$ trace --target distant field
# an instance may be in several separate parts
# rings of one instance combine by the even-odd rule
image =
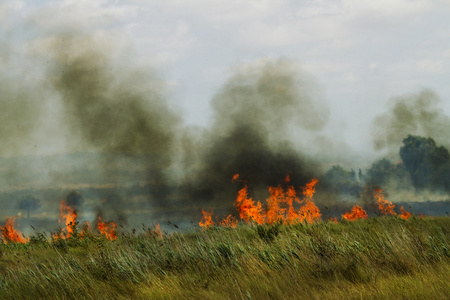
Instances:
[[[145,229],[139,233],[119,235],[118,239],[111,241],[101,236],[88,233],[84,238],[75,237],[50,241],[38,232],[25,244],[0,244],[0,299],[249,299],[446,299],[450,293],[450,217],[426,218],[413,217],[407,220],[396,217],[376,217],[365,220],[332,222],[319,222],[314,224],[274,225],[240,225],[235,229],[220,227],[161,236],[153,229]]]

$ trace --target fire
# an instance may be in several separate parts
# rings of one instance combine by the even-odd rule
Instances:
[[[239,213],[241,219],[246,222],[255,222],[259,224],[264,223],[264,217],[262,213],[262,207],[260,202],[258,201],[256,205],[252,199],[248,197],[247,185],[245,185],[240,191],[239,189],[238,195],[235,202],[235,205]]]
[[[210,227],[214,226],[214,222],[212,220],[213,211],[208,212],[203,210],[202,211],[203,217],[199,224],[201,227],[206,229]]]
[[[232,179],[232,183],[237,181],[239,178],[239,174],[234,174],[236,175],[233,175]]]
[[[314,203],[312,200],[313,200],[313,196],[315,192],[315,186],[318,182],[318,179],[313,178],[309,183],[307,183],[303,189],[303,195],[305,196],[304,200],[305,204],[300,208],[299,213],[299,220],[303,222],[303,221],[307,221],[309,223],[320,220],[321,216],[321,214],[318,208]]]
[[[357,205],[355,205],[350,212],[346,212],[342,217],[347,220],[351,221],[359,219],[367,219],[368,217],[368,216],[365,210],[361,207]]]
[[[14,221],[16,217],[9,217],[11,218],[6,218],[6,222],[5,227],[0,227],[1,231],[2,229],[2,233],[3,241],[6,243],[26,243],[27,239],[24,238],[22,233],[18,230],[14,229],[14,225],[15,221]]]
[[[65,222],[63,223],[67,226],[62,230],[66,232],[66,237],[68,238],[72,236],[77,223],[77,218],[78,216],[75,209],[67,205],[66,204],[64,200],[62,200],[60,206],[60,218],[58,222]]]
[[[401,213],[400,217],[406,220],[412,216],[412,213],[409,212],[405,210],[403,206],[401,206],[400,211],[401,209]]]
[[[117,225],[112,221],[107,222],[103,222],[101,221],[101,217],[99,217],[98,221],[97,228],[100,232],[103,235],[109,240],[113,240],[117,239],[116,230]]]
[[[320,220],[321,216],[321,214],[317,206],[311,201],[307,199],[306,198],[306,203],[301,207],[299,211],[299,215],[298,219],[302,222],[306,221],[306,222],[310,223],[314,223],[316,221]]]
[[[220,226],[232,228],[236,228],[238,223],[237,219],[230,214],[218,224],[222,225]]]
[[[284,192],[281,186],[277,186],[279,187],[269,187],[270,197],[266,200],[267,202],[266,223],[271,224],[283,221],[285,213],[285,209],[281,207],[281,206],[284,201]]]
[[[244,186],[238,193],[235,204],[241,219],[246,222],[254,222],[258,224],[268,223],[269,224],[280,222],[287,224],[305,221],[309,223],[313,223],[321,218],[321,214],[318,208],[313,201],[313,197],[315,190],[315,186],[318,182],[318,179],[313,179],[304,187],[303,191],[304,199],[300,200],[296,195],[296,192],[293,186],[288,186],[285,192],[282,186],[272,187],[268,187],[270,195],[266,200],[267,204],[267,208],[265,213],[259,200],[255,205],[255,201],[248,197],[248,193],[247,186]],[[295,202],[302,204],[298,212],[295,210],[294,205]],[[286,184],[290,182],[289,174],[285,179]]]
[[[386,199],[385,198],[385,197],[382,190],[378,188],[377,187],[374,191],[374,196],[377,200],[378,205],[380,210],[382,214],[387,215],[397,215],[394,211],[395,205],[391,202]]]
[[[163,238],[163,236],[160,226],[160,224],[156,224],[155,227],[155,229],[153,231],[157,237],[162,238]]]
[[[285,183],[289,183],[290,181],[290,175],[288,175],[290,174],[286,175],[285,179]]]
[[[295,209],[293,205],[293,201],[300,203],[300,199],[296,196],[296,192],[293,186],[289,186],[287,191],[285,195],[285,202],[287,206],[285,223],[286,223],[290,224],[295,222],[298,218],[298,214]],[[290,177],[286,177],[286,182],[287,184],[287,179]]]
[[[315,192],[315,186],[318,182],[318,179],[314,178],[308,183],[307,183],[303,189],[303,195],[309,199],[313,199],[312,198]]]
[[[337,225],[338,221],[337,217],[328,217],[328,219],[326,219],[330,222],[336,223]]]
[[[81,232],[81,236],[84,237],[88,235],[91,229],[90,223],[87,221],[83,224]]]

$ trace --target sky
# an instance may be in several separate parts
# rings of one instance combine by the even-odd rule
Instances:
[[[450,116],[450,108],[450,1],[444,0],[328,0],[306,1],[265,0],[253,1],[222,0],[110,1],[105,0],[27,1],[7,0],[0,3],[0,44],[4,50],[0,54],[12,74],[17,71],[40,76],[40,64],[28,62],[26,58],[35,56],[40,42],[63,27],[80,28],[103,40],[115,40],[114,45],[130,54],[123,62],[151,67],[166,83],[169,102],[180,111],[186,125],[207,127],[212,121],[210,101],[227,80],[237,66],[267,59],[285,58],[295,62],[299,69],[313,78],[330,113],[330,118],[324,132],[340,140],[355,152],[376,155],[371,136],[374,120],[389,109],[394,97],[420,92],[424,88],[432,90],[440,100],[439,108]],[[58,137],[44,142],[51,146],[41,147],[43,153],[58,152]]]

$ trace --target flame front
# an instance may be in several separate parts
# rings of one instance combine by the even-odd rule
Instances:
[[[305,204],[300,208],[299,213],[299,219],[301,222],[306,221],[310,223],[320,220],[321,214],[319,208],[314,204],[313,200],[313,196],[315,192],[315,186],[318,182],[318,179],[313,178],[309,183],[307,183],[303,189],[303,195],[305,196],[304,200],[303,200]]]
[[[201,227],[206,229],[210,227],[214,226],[214,222],[212,221],[212,217],[213,211],[208,212],[203,210],[202,211],[203,217],[199,224]]]
[[[103,235],[109,240],[113,240],[117,239],[116,230],[117,225],[112,221],[107,222],[103,222],[101,219],[101,217],[99,217],[98,221],[97,228],[100,232]]]
[[[413,214],[405,210],[403,206],[401,206],[400,211],[401,209],[401,213],[400,217],[406,220],[410,218],[412,215]]]
[[[258,201],[256,205],[252,199],[248,197],[247,185],[245,185],[240,191],[239,189],[238,195],[235,202],[235,205],[239,213],[241,219],[246,222],[255,222],[259,224],[264,223],[264,217],[262,214],[262,207],[260,202]]]
[[[385,197],[382,190],[378,188],[377,187],[374,191],[374,196],[377,200],[377,203],[379,207],[379,209],[383,215],[397,215],[394,211],[395,205],[391,202],[386,199],[385,198]]]
[[[368,216],[365,210],[361,207],[357,205],[355,205],[350,212],[346,212],[342,217],[347,220],[351,221],[359,219],[367,219],[368,217]]]
[[[68,238],[72,236],[77,223],[77,218],[78,216],[75,209],[66,204],[64,200],[62,200],[60,206],[60,217],[58,222],[64,222],[65,226],[67,227],[62,230],[66,233],[66,237]]]
[[[321,219],[321,215],[320,211],[313,201],[313,196],[315,192],[315,186],[319,181],[313,178],[303,189],[304,200],[300,200],[296,195],[296,192],[293,186],[287,186],[286,192],[281,185],[276,187],[268,187],[270,195],[266,200],[267,204],[267,208],[265,213],[259,200],[255,205],[255,201],[248,197],[248,191],[246,185],[239,191],[236,200],[235,205],[239,213],[240,218],[245,222],[254,222],[258,224],[271,224],[281,222],[285,224],[291,224],[297,222],[305,222],[312,223]],[[302,204],[297,213],[294,207],[294,203]],[[285,181],[286,184],[290,182],[289,176],[286,176]]]
[[[236,228],[238,223],[237,219],[230,214],[218,224],[222,226],[224,227],[235,228]]]
[[[6,222],[5,227],[0,227],[2,231],[2,236],[5,243],[25,243],[28,241],[23,237],[22,233],[14,228],[15,221],[14,221],[16,217],[9,217],[11,218],[6,218]]]

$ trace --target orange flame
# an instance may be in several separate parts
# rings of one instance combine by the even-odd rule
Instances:
[[[237,181],[239,178],[239,174],[234,174],[236,175],[233,175],[232,179],[232,183]]]
[[[350,212],[346,212],[342,217],[347,220],[351,221],[359,219],[367,219],[368,217],[368,216],[365,210],[361,207],[357,205],[355,205]]]
[[[410,218],[412,215],[413,214],[405,210],[403,206],[401,206],[400,211],[401,209],[401,213],[400,217],[406,220]]]
[[[293,186],[289,186],[287,191],[285,195],[285,202],[287,206],[286,216],[285,223],[290,224],[296,222],[298,218],[298,214],[295,209],[293,205],[294,200],[299,203],[300,203],[300,199],[296,196],[296,192]]]
[[[9,217],[11,218],[6,218],[6,222],[5,227],[0,227],[2,231],[2,236],[5,243],[26,243],[27,239],[24,238],[22,233],[18,230],[14,229],[14,225],[15,221],[14,221],[16,217]]]
[[[374,196],[377,200],[378,205],[380,210],[382,214],[387,215],[397,215],[394,211],[395,205],[391,202],[386,199],[385,198],[385,197],[382,190],[378,188],[377,187],[374,191]]]
[[[60,218],[58,222],[65,222],[63,223],[67,226],[62,230],[66,232],[66,237],[68,238],[72,236],[73,234],[74,229],[77,223],[77,217],[78,217],[76,212],[75,209],[67,205],[66,204],[64,200],[62,200],[60,206]]]
[[[206,229],[210,227],[214,226],[214,222],[212,220],[213,211],[208,212],[203,210],[202,211],[203,217],[199,224],[202,228]]]
[[[308,183],[307,183],[303,189],[303,195],[308,198],[311,200],[315,192],[315,186],[318,182],[318,179],[314,178]]]
[[[306,199],[305,201],[306,203],[300,208],[299,213],[299,220],[302,222],[306,221],[306,222],[310,223],[310,224],[315,222],[316,221],[320,220],[321,216],[320,210],[318,208],[311,200]]]
[[[290,175],[288,175],[290,174],[286,175],[285,179],[285,183],[289,183],[290,181]]]
[[[261,203],[258,201],[256,205],[252,199],[248,197],[247,186],[244,186],[240,191],[239,189],[238,195],[235,202],[235,205],[239,213],[241,219],[246,222],[255,222],[259,224],[264,223],[264,217],[262,214],[262,210]]]
[[[90,224],[87,220],[83,225],[82,231],[81,232],[81,236],[84,237],[90,232],[91,228]]]
[[[235,228],[237,227],[238,222],[235,217],[234,218],[231,214],[229,215],[219,223],[220,225],[224,227]]]
[[[153,231],[157,237],[162,238],[163,238],[163,236],[160,226],[160,224],[156,224],[155,229]]]
[[[333,222],[337,224],[338,222],[337,217],[330,217],[327,219],[329,222]]]
[[[313,200],[313,196],[315,192],[315,186],[318,182],[318,179],[314,178],[308,183],[307,183],[303,189],[303,194],[305,197],[303,201],[306,203],[300,208],[299,213],[299,219],[301,222],[306,221],[309,223],[320,220],[321,216],[320,210],[318,208],[314,203],[312,200]]]
[[[283,221],[285,213],[285,209],[281,207],[281,205],[285,197],[284,198],[284,193],[282,188],[283,187],[280,186],[276,187],[269,187],[268,190],[269,188],[270,197],[266,200],[267,202],[266,223],[271,224]]]
[[[98,221],[97,228],[100,232],[103,235],[109,240],[113,240],[117,239],[116,230],[117,225],[112,221],[107,222],[103,222],[101,221],[101,217],[99,217]]]
[[[248,195],[247,186],[240,190],[236,199],[235,205],[239,212],[240,218],[246,222],[255,222],[258,224],[268,223],[269,224],[280,222],[287,224],[291,224],[295,222],[301,222],[305,221],[311,223],[320,219],[321,215],[319,210],[312,200],[315,190],[315,186],[319,180],[314,179],[307,183],[303,190],[304,198],[302,202],[296,195],[296,192],[293,186],[289,186],[285,192],[281,186],[268,188],[270,195],[266,200],[267,204],[267,209],[265,213],[262,211],[262,207],[260,202],[255,203]],[[303,203],[298,212],[294,209],[294,202]],[[290,183],[289,174],[285,179],[285,183]]]

